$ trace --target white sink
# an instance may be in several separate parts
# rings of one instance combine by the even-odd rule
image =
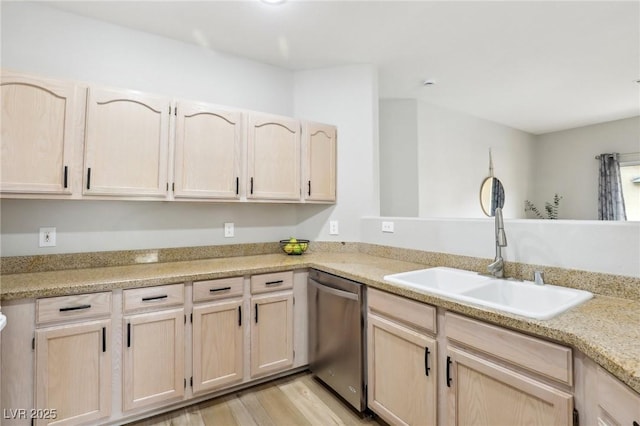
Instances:
[[[529,281],[512,281],[479,275],[473,272],[449,268],[439,267],[385,276],[386,281],[410,287],[479,306],[486,307],[540,320],[549,319],[592,298],[593,294],[586,291],[551,285],[537,285]]]
[[[5,316],[0,313],[0,331],[4,328],[7,322],[6,316]]]
[[[432,293],[448,296],[480,287],[493,279],[492,277],[480,275],[474,272],[452,268],[444,267],[437,267],[433,268],[412,271],[385,276],[384,280],[397,284],[413,288],[426,290]]]

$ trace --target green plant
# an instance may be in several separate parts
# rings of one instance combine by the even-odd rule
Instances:
[[[533,203],[528,200],[525,200],[525,212],[530,211],[534,213],[538,219],[550,219],[554,220],[558,218],[558,213],[560,201],[563,197],[556,193],[553,198],[553,202],[545,202],[544,210],[546,213],[546,217],[541,213]]]

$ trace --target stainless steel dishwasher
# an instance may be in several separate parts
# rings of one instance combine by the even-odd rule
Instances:
[[[310,369],[315,376],[331,388],[358,411],[363,412],[366,408],[366,362],[365,295],[365,285],[315,270],[310,270],[308,278],[309,341],[309,355]]]

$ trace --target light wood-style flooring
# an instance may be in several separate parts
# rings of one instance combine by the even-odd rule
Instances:
[[[135,423],[130,426],[252,426],[345,425],[383,425],[384,423],[372,418],[362,418],[353,410],[334,395],[308,373],[300,373],[279,380],[240,391]]]

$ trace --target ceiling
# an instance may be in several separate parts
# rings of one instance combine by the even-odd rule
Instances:
[[[256,0],[232,1],[98,1],[46,2],[48,6],[244,57],[292,70],[298,70],[367,63],[378,66],[380,97],[417,99],[537,134],[640,115],[640,34],[640,1],[356,1],[314,1],[290,0],[280,5],[268,5]],[[423,86],[424,79],[435,79],[436,85]]]

